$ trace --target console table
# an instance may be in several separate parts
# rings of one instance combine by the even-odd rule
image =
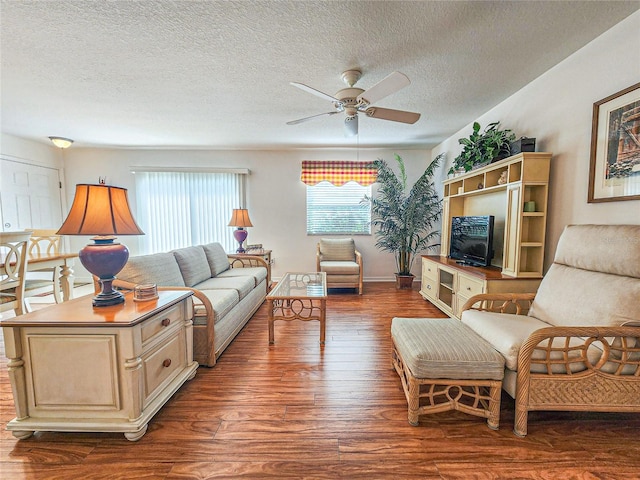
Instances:
[[[190,291],[159,291],[159,299],[142,302],[135,302],[131,293],[126,295],[124,304],[96,308],[91,306],[92,296],[85,296],[31,313],[2,321],[9,375],[17,416],[6,425],[16,438],[26,439],[36,431],[121,432],[131,441],[139,440],[146,432],[148,422],[182,385],[195,376],[198,365],[193,359],[192,322],[193,315]]]

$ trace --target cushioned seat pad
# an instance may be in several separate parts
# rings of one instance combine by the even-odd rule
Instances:
[[[255,280],[253,276],[239,277],[224,277],[218,276],[204,281],[198,284],[194,288],[201,290],[234,289],[238,292],[240,300],[241,300],[255,288]]]
[[[214,290],[202,290],[202,292],[211,302],[215,315],[215,321],[216,323],[235,307],[239,302],[239,296],[237,290],[233,289],[218,289]],[[194,308],[196,315],[194,320],[194,324],[205,324],[205,319],[201,316],[206,314],[203,305],[199,303],[196,297],[194,297]]]
[[[359,266],[356,262],[348,261],[321,261],[320,263],[321,271],[325,272],[329,275],[359,275]]]
[[[254,278],[256,287],[261,281],[267,279],[267,269],[264,267],[245,267],[243,268],[231,268],[219,274],[218,277],[221,278],[228,277],[251,276]]]
[[[426,379],[431,378],[435,379],[502,380],[504,373],[504,358],[491,345],[469,328],[453,319],[392,318],[391,333],[398,353],[415,378]]]

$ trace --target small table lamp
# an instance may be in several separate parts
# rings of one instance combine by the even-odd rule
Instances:
[[[130,210],[126,189],[102,184],[77,184],[75,197],[69,214],[57,233],[61,235],[95,235],[93,244],[89,244],[79,251],[79,257],[82,264],[89,272],[100,279],[102,290],[93,300],[93,306],[98,307],[120,304],[125,301],[122,293],[113,289],[113,283],[115,276],[127,263],[129,252],[125,245],[114,242],[116,235],[144,235],[136,223]]]
[[[242,246],[247,237],[248,233],[244,228],[253,226],[249,218],[248,211],[247,209],[234,209],[233,211],[232,218],[227,226],[232,226],[239,227],[233,233],[234,237],[239,243],[239,248],[237,249],[237,253],[244,253],[245,249]]]

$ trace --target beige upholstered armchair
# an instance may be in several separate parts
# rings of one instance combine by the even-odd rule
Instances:
[[[640,412],[640,225],[571,225],[566,227],[559,241],[553,263],[535,294],[485,294],[474,296],[464,305],[461,320],[491,344],[504,356],[506,366],[503,387],[516,401],[515,434],[522,436],[527,434],[527,412],[534,410],[562,410],[618,412]]]
[[[354,241],[351,237],[344,239],[321,239],[317,246],[317,253],[316,258],[317,262],[317,272],[326,272],[327,284],[327,288],[353,288],[357,289],[360,295],[363,291],[363,267],[361,254],[356,250]]]

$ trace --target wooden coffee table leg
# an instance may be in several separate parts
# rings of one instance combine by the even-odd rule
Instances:
[[[326,322],[326,300],[322,298],[320,308],[320,344],[323,345],[325,344]]]
[[[269,344],[272,345],[274,344],[274,325],[273,304],[273,300],[269,300],[267,301],[268,305],[268,317],[269,339]]]

